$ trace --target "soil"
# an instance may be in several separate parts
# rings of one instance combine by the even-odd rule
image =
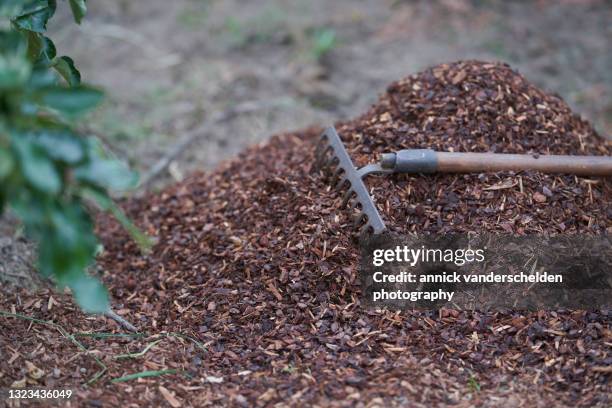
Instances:
[[[88,129],[104,137],[119,154],[128,158],[138,170],[146,171],[188,131],[199,127],[217,113],[247,100],[264,104],[261,110],[207,128],[193,147],[178,158],[157,185],[180,179],[192,171],[213,169],[220,161],[232,157],[249,145],[268,139],[270,135],[317,124],[323,126],[364,113],[388,83],[435,64],[467,58],[508,62],[542,88],[560,94],[576,112],[584,115],[604,135],[612,135],[612,89],[609,44],[612,9],[606,0],[521,2],[461,0],[425,1],[386,0],[336,1],[317,0],[289,2],[282,0],[180,0],[169,2],[161,0],[132,1],[114,0],[89,4],[89,13],[82,26],[72,25],[67,7],[60,7],[61,12],[50,30],[60,52],[74,57],[86,80],[108,89],[108,104],[89,121]],[[335,42],[321,55],[317,53],[317,35],[326,31],[335,35]]]
[[[347,211],[339,209],[339,196],[311,166],[319,127],[272,137],[269,142],[246,149],[237,158],[208,173],[195,174],[161,192],[125,202],[125,208],[143,229],[160,240],[151,254],[143,255],[115,221],[101,216],[99,226],[105,249],[99,261],[103,277],[121,314],[145,333],[141,338],[122,333],[112,321],[80,314],[67,296],[45,292],[31,294],[17,290],[1,299],[2,353],[9,357],[0,361],[1,385],[22,381],[52,387],[72,385],[77,393],[72,406],[194,406],[217,405],[256,406],[610,406],[611,400],[610,311],[561,310],[532,312],[486,312],[443,309],[429,312],[370,310],[361,306],[357,277],[358,247]],[[356,161],[370,160],[374,152],[420,144],[464,151],[494,150],[539,153],[610,154],[610,146],[587,123],[576,117],[561,99],[541,91],[505,65],[467,61],[435,67],[395,83],[365,115],[337,125]],[[473,229],[513,233],[560,232],[602,233],[611,229],[609,180],[524,173],[482,176],[427,176],[427,186],[419,184],[420,176],[371,180],[382,215],[395,230],[426,232]],[[487,185],[521,177],[523,185],[484,191]],[[397,189],[413,191],[406,203],[392,201]],[[156,370],[155,377],[116,381],[146,370]],[[27,320],[24,315],[54,322],[57,326]],[[551,200],[546,207],[534,196],[536,192]],[[514,220],[518,210],[524,219]]]

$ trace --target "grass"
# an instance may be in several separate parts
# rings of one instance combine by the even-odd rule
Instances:
[[[153,377],[157,377],[165,375],[174,374],[178,373],[178,370],[174,369],[166,369],[168,370],[163,370],[145,371],[131,374],[117,378],[111,380],[112,383],[117,383],[129,381],[141,378]]]
[[[226,19],[222,32],[226,38],[226,41],[231,48],[244,48],[252,44],[263,44],[270,43],[280,31],[282,33],[287,31],[286,21],[287,19],[286,12],[280,8],[272,7],[267,7],[260,13],[246,19],[241,19],[231,16]]]
[[[468,388],[469,388],[471,392],[478,392],[481,390],[481,386],[480,384],[474,375],[471,375],[469,379],[468,380]]]
[[[209,14],[209,8],[211,1],[209,0],[201,0],[197,1],[194,1],[195,4],[192,4],[181,11],[177,17],[178,23],[183,27],[189,29],[195,29],[202,28],[206,24]]]
[[[89,350],[72,335],[67,332],[62,326],[50,321],[46,321],[15,313],[0,311],[0,316],[17,318],[28,321],[53,327],[65,338],[69,340],[76,345],[79,350],[92,357],[100,369],[97,373],[86,382],[86,385],[90,385],[94,383],[102,377],[107,372],[108,368],[99,358],[89,353]]]
[[[224,30],[226,34],[229,38],[229,42],[232,47],[243,47],[247,42],[247,35],[245,31],[243,26],[239,20],[232,16],[226,18]]]
[[[93,333],[81,332],[72,334],[58,324],[51,321],[45,321],[20,314],[3,311],[0,310],[0,316],[19,319],[29,321],[33,323],[45,325],[55,328],[62,336],[76,345],[79,351],[92,358],[100,369],[90,379],[85,382],[85,385],[90,385],[96,382],[107,373],[108,367],[97,357],[91,353],[89,349],[76,339],[76,337],[88,337],[98,339],[104,339],[119,338],[134,339],[149,336],[145,333]],[[206,352],[207,350],[203,344],[194,338],[184,334],[175,332],[160,333],[152,337],[159,337],[152,342],[148,343],[142,351],[135,353],[129,353],[112,356],[112,360],[119,360],[143,357],[155,346],[165,338],[171,337],[183,339],[191,342],[197,347]],[[124,382],[140,378],[151,377],[157,377],[165,375],[179,373],[179,370],[173,369],[165,369],[167,370],[146,371],[135,373],[112,379],[112,383]],[[188,376],[187,372],[182,374]]]

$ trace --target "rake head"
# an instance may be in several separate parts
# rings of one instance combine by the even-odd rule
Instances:
[[[328,173],[331,178],[331,185],[338,191],[345,191],[342,202],[341,207],[349,206],[351,210],[357,209],[359,213],[353,219],[354,227],[362,233],[380,234],[385,231],[386,227],[363,181],[364,176],[374,173],[390,173],[378,164],[371,164],[358,169],[354,166],[341,140],[334,127],[329,127],[323,133],[316,149],[314,168]]]

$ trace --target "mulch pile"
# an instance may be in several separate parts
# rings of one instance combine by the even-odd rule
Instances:
[[[345,139],[355,162],[362,165],[372,161],[375,154],[405,148],[431,148],[437,151],[596,155],[612,155],[612,144],[603,142],[589,124],[573,113],[560,98],[546,93],[531,84],[507,65],[467,62],[450,65],[440,65],[392,84],[376,106],[360,118],[339,127],[338,131]],[[389,228],[399,232],[464,232],[485,230],[492,232],[519,233],[595,233],[612,232],[612,212],[609,180],[587,180],[568,175],[562,176],[528,172],[521,173],[499,172],[490,174],[448,175],[408,177],[388,177],[369,181]]]
[[[264,145],[252,147],[210,174],[198,174],[164,191],[126,204],[126,208],[144,230],[160,239],[152,254],[143,256],[117,224],[105,218],[99,223],[106,250],[100,259],[105,280],[122,315],[148,334],[143,337],[101,337],[82,333],[120,333],[113,321],[80,315],[67,297],[46,292],[30,296],[18,291],[2,298],[0,309],[56,322],[89,350],[87,354],[54,327],[17,318],[0,319],[1,386],[20,380],[56,387],[72,383],[78,391],[76,406],[156,406],[226,405],[417,406],[611,406],[611,311],[557,311],[489,313],[446,310],[423,312],[370,311],[361,306],[357,275],[359,251],[348,212],[338,208],[341,194],[330,189],[320,175],[310,171],[319,128],[274,137]],[[401,148],[428,147],[445,151],[481,151],[611,155],[612,147],[559,98],[539,90],[505,65],[471,61],[440,65],[392,84],[376,105],[360,118],[336,125],[356,163],[371,162],[376,154]],[[611,186],[609,180],[508,172],[477,175],[393,176],[368,180],[382,215],[391,230],[406,232],[490,231],[529,234],[544,232],[601,234],[612,232]],[[178,373],[116,383],[109,380],[145,370],[171,370]],[[77,386],[91,378],[105,365],[104,375],[90,388]],[[120,353],[138,353],[157,340],[141,357],[117,358]]]

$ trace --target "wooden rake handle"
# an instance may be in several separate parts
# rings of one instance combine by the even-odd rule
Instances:
[[[382,155],[380,165],[385,171],[403,173],[469,173],[507,171],[521,171],[532,170],[547,173],[557,173],[572,174],[582,176],[612,176],[612,156],[589,156],[545,155],[511,154],[489,153],[436,152],[430,149],[410,149]]]

